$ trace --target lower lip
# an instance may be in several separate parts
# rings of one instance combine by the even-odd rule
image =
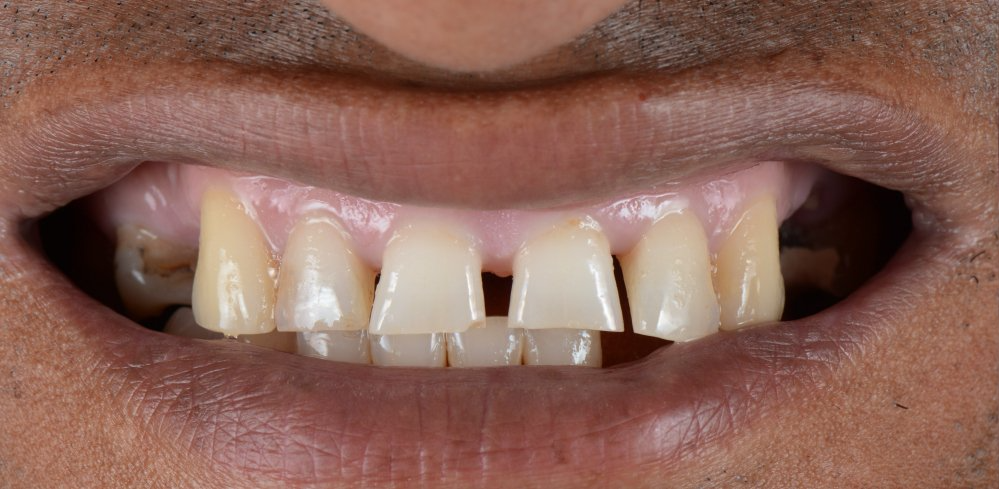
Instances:
[[[886,334],[895,328],[888,320],[871,322],[895,289],[914,279],[912,270],[929,268],[909,266],[931,249],[914,236],[883,272],[846,300],[815,316],[802,320],[768,325],[663,348],[640,361],[611,368],[533,367],[427,370],[346,365],[284,354],[243,344],[211,343],[150,332],[102,307],[70,285],[38,255],[23,247],[6,255],[44,272],[36,275],[56,316],[74,319],[68,324],[100,359],[100,374],[139,424],[161,432],[227,472],[291,483],[348,483],[387,484],[448,481],[475,485],[514,484],[542,475],[551,483],[588,481],[595,472],[635,480],[637,467],[656,467],[656,475],[663,476],[681,469],[694,456],[751,427],[781,405],[807,396],[844,358],[861,356],[869,339]]]

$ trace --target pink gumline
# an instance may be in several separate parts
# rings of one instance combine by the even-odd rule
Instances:
[[[231,189],[257,218],[276,256],[280,256],[292,227],[300,216],[317,212],[335,216],[351,236],[355,252],[373,269],[380,269],[383,250],[397,226],[416,220],[430,219],[462,225],[478,246],[483,259],[483,270],[503,276],[511,274],[512,259],[524,242],[555,223],[588,216],[597,222],[609,240],[613,254],[624,254],[633,247],[652,223],[665,213],[685,209],[694,212],[701,221],[709,238],[709,246],[713,254],[735,224],[743,208],[760,196],[769,193],[776,196],[779,221],[783,221],[805,201],[820,170],[802,165],[768,161],[754,164],[721,176],[703,177],[695,181],[671,183],[649,192],[592,204],[544,210],[481,210],[430,208],[372,201],[320,188],[300,185],[273,177],[248,175],[207,167],[166,163],[145,164],[96,197],[98,216],[106,231],[112,232],[120,225],[139,225],[165,239],[192,246],[198,243],[201,195],[210,185]]]

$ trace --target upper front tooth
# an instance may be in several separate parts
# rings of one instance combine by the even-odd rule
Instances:
[[[149,231],[135,226],[121,226],[117,231],[117,245],[115,255],[115,279],[119,294],[125,307],[131,315],[140,319],[155,316],[163,312],[169,305],[190,304],[193,284],[193,264],[197,255],[197,250],[165,241]]]
[[[684,211],[665,215],[653,225],[630,253],[620,259],[630,307],[634,332],[674,341],[692,340],[717,332],[719,325],[719,306],[713,288],[707,238],[699,221],[692,213]]]
[[[771,195],[758,200],[746,209],[729,236],[722,244],[716,259],[716,284],[721,310],[721,329],[732,330],[746,326],[780,319],[784,303],[784,289],[779,257],[778,227],[775,201]]]
[[[241,202],[227,190],[209,189],[204,193],[202,201],[200,247],[193,289],[192,305],[197,322],[204,327],[230,336],[265,333],[274,330],[274,318],[275,284],[271,274],[270,251],[260,228],[246,212]]]
[[[277,303],[275,312],[278,331],[360,330],[365,328],[368,323],[374,285],[374,272],[362,263],[352,250],[346,241],[344,233],[334,220],[320,216],[307,216],[298,222],[290,234],[282,261],[278,281]]]
[[[389,242],[383,256],[383,266],[376,290],[369,329],[372,334],[382,335],[464,331],[473,325],[484,321],[485,313],[481,277],[481,258],[476,248],[468,237],[458,230],[441,224],[422,222],[401,227]]]
[[[623,332],[623,319],[613,271],[613,264],[607,239],[594,221],[576,219],[560,225],[526,243],[515,257],[509,317],[510,327],[530,329],[547,328],[566,328]]]

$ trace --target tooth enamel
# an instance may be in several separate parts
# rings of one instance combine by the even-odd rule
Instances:
[[[524,337],[525,343],[523,364],[528,365],[564,365],[600,367],[602,362],[602,353],[599,331],[571,329],[537,329],[524,331]]]
[[[295,333],[273,331],[268,333],[258,334],[248,334],[229,339],[228,341],[237,341],[287,353],[295,353],[297,349],[297,339]]]
[[[371,359],[368,335],[366,330],[358,331],[332,331],[304,332],[298,334],[298,354],[329,360],[348,363],[371,364]]]
[[[608,241],[595,222],[588,220],[574,220],[558,226],[526,243],[515,256],[513,268],[513,281],[509,313],[510,327],[530,329],[549,328],[568,328],[622,332],[624,328]]]
[[[719,305],[713,288],[707,238],[697,217],[689,212],[666,214],[650,228],[632,251],[620,258],[624,280],[630,305],[633,329],[635,333],[657,337],[673,341],[687,341],[706,336],[719,330]]]
[[[238,199],[227,191],[210,189],[204,193],[202,202],[200,248],[192,296],[193,309],[197,322],[205,328],[231,336],[266,333],[275,329],[274,318],[275,285],[270,270],[270,251],[260,228],[246,212]]]
[[[117,245],[115,255],[115,278],[119,294],[125,307],[134,318],[141,319],[157,316],[169,306],[190,303],[193,284],[193,264],[197,255],[197,250],[160,239],[150,231],[134,226],[121,226],[117,231]]]
[[[278,331],[294,331],[357,330],[364,329],[368,323],[374,285],[374,272],[362,263],[345,240],[345,234],[333,220],[319,216],[307,216],[298,222],[289,236],[280,268],[275,316]]]
[[[209,340],[228,341],[236,341],[255,345],[274,350],[292,353],[296,352],[296,339],[294,333],[273,332],[262,334],[242,335],[237,338],[226,338],[223,334],[205,329],[195,323],[193,309],[184,307],[177,310],[170,318],[164,326],[164,332],[176,336]]]
[[[428,334],[372,335],[370,335],[371,358],[374,365],[385,366],[428,367],[446,367],[446,346],[445,333],[430,333]]]
[[[377,286],[369,329],[371,334],[386,335],[463,331],[485,320],[484,303],[481,278],[481,259],[477,250],[465,235],[441,224],[416,223],[401,227],[389,242],[384,253],[380,280]]]
[[[523,340],[523,330],[516,328],[507,328],[507,317],[487,317],[485,323],[471,327],[465,332],[447,334],[447,358],[449,366],[458,367],[478,367],[520,365],[522,360]]]
[[[729,237],[723,242],[716,258],[715,282],[721,308],[721,330],[734,330],[746,326],[780,319],[784,303],[784,287],[780,267],[776,206],[773,197],[766,197],[757,201],[745,210]]]
[[[183,307],[176,310],[168,320],[164,327],[164,333],[176,336],[209,340],[223,339],[225,337],[220,333],[205,329],[198,325],[195,321],[192,309],[188,307]]]

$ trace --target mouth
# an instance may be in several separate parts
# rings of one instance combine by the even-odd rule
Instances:
[[[871,94],[813,83],[748,77],[703,88],[693,79],[597,78],[511,91],[452,93],[330,76],[216,73],[194,77],[175,69],[159,76],[157,88],[96,93],[82,83],[71,103],[58,99],[42,121],[26,121],[10,151],[18,180],[34,182],[27,193],[5,192],[4,240],[4,248],[36,281],[47,308],[87,352],[98,384],[114,392],[125,413],[157,437],[181,441],[216,466],[291,483],[344,480],[391,485],[399,480],[510,483],[540,476],[569,483],[652,464],[664,477],[692,458],[749,430],[778,407],[822,388],[823,379],[878,339],[896,334],[900,294],[940,273],[944,259],[968,248],[955,231],[972,224],[978,203],[961,192],[960,154],[931,122]],[[155,236],[171,252],[197,250],[160,278],[188,269],[194,307],[189,314],[168,285],[123,303],[113,286],[115,251],[143,249],[140,236]],[[237,338],[290,335],[269,346],[325,358],[308,358],[237,341],[189,338],[197,326]],[[323,290],[360,297],[353,307],[330,308],[313,297]],[[366,340],[368,357],[328,346],[347,336]],[[837,257],[868,257],[820,274],[823,248]],[[226,252],[239,272],[236,291],[221,286]],[[318,273],[315,265],[349,261],[358,274]],[[342,254],[321,259],[305,243],[323,239]],[[231,305],[254,294],[272,296],[234,313]],[[690,266],[676,278],[660,268],[669,261]],[[77,222],[87,222],[93,246],[77,239]],[[669,286],[686,294],[687,300],[661,301]],[[392,346],[401,337],[420,339],[417,346]],[[815,289],[833,298],[808,302]],[[125,275],[150,268],[133,263]]]

